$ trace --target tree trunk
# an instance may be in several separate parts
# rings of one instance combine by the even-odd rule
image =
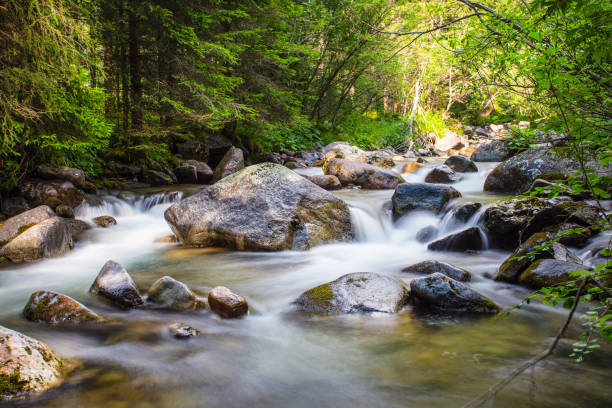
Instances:
[[[137,131],[142,130],[142,109],[141,105],[142,95],[142,86],[141,82],[142,72],[141,73],[139,26],[139,22],[137,17],[134,12],[130,10],[128,13],[129,35],[129,55],[131,95],[132,108],[131,117],[131,129]]]

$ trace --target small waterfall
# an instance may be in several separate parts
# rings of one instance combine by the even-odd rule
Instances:
[[[164,204],[170,204],[181,200],[183,196],[183,192],[173,191],[152,194],[128,196],[124,194],[119,197],[109,195],[103,196],[88,196],[84,202],[75,209],[75,214],[77,218],[89,219],[105,215],[110,215],[115,217],[132,215],[150,212],[154,207]]]

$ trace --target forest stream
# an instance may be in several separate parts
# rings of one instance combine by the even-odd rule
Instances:
[[[518,304],[532,292],[524,287],[491,280],[501,263],[511,252],[487,249],[475,252],[433,252],[416,240],[416,232],[429,225],[438,226],[441,236],[467,227],[452,221],[452,210],[442,214],[412,212],[393,223],[389,203],[393,190],[344,189],[333,193],[349,204],[355,236],[354,242],[322,245],[306,251],[241,252],[209,248],[192,248],[153,242],[171,232],[162,214],[173,203],[199,190],[198,186],[172,186],[163,190],[97,197],[75,209],[76,217],[85,220],[101,215],[112,215],[118,222],[114,227],[92,229],[64,256],[20,266],[3,266],[0,275],[0,320],[6,326],[47,343],[61,356],[80,362],[63,384],[31,400],[7,402],[0,406],[109,408],[132,407],[459,407],[508,374],[512,369],[545,348],[565,320],[566,310],[535,304],[493,316],[449,316],[418,313],[409,305],[396,314],[377,313],[334,315],[311,315],[296,312],[292,303],[303,291],[351,272],[374,272],[394,277],[407,284],[415,276],[400,270],[415,263],[430,259],[447,262],[472,272],[471,287],[506,309]],[[609,407],[612,400],[612,348],[608,344],[598,351],[598,357],[577,365],[569,357],[572,340],[563,341],[555,354],[511,383],[489,407]],[[101,268],[109,258],[123,264],[143,292],[161,276],[173,276],[201,295],[222,284],[245,297],[250,305],[249,315],[241,319],[223,319],[209,311],[182,313],[146,309],[120,310],[87,292]],[[68,295],[118,322],[93,328],[57,327],[26,321],[21,313],[31,292],[44,289]],[[453,185],[464,195],[458,200],[483,202],[484,207],[466,222],[474,226],[485,206],[504,197],[482,192],[484,179],[497,163],[479,163],[479,170]],[[201,336],[175,340],[167,326],[181,321],[201,331]],[[610,234],[602,233],[576,253],[587,263],[590,250],[608,241]],[[422,181],[427,171],[441,160],[431,159],[417,174],[403,174],[407,181]],[[576,318],[567,337],[575,338],[580,322]],[[320,167],[295,170],[310,175],[321,173]]]

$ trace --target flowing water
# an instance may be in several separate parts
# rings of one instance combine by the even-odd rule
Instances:
[[[155,239],[171,233],[163,218],[164,210],[184,193],[110,196],[78,208],[78,216],[85,219],[109,213],[118,219],[117,227],[90,230],[68,255],[33,264],[0,269],[0,323],[46,342],[61,355],[81,362],[64,384],[35,399],[11,404],[26,407],[454,407],[464,404],[549,344],[565,317],[565,311],[537,305],[494,317],[443,317],[415,315],[409,307],[397,315],[302,316],[292,310],[291,303],[301,292],[347,273],[363,271],[383,273],[408,283],[413,277],[400,269],[428,258],[448,262],[469,270],[475,275],[470,285],[502,306],[510,308],[530,293],[526,289],[488,279],[509,253],[490,249],[471,254],[431,252],[414,238],[421,227],[435,224],[445,233],[466,226],[453,224],[448,217],[416,212],[392,223],[388,203],[393,191],[344,190],[335,193],[350,204],[356,235],[355,242],[321,246],[305,252],[249,253],[209,249],[184,249],[177,245],[153,243]],[[570,340],[562,342],[556,354],[514,381],[488,407],[610,407],[612,399],[612,348],[604,347],[591,359],[579,365],[569,360]],[[173,276],[203,295],[216,285],[224,285],[247,298],[251,307],[250,316],[237,320],[223,320],[210,313],[184,314],[142,310],[118,311],[87,292],[100,268],[109,258],[124,264],[142,291],[163,275]],[[20,314],[31,292],[43,289],[69,294],[99,312],[119,319],[120,323],[102,328],[65,328],[27,322]],[[460,201],[493,202],[500,198],[482,193],[482,184],[493,164],[480,163],[481,172],[469,175],[455,186],[464,194]],[[174,322],[186,322],[203,333],[190,341],[173,339],[167,327]],[[406,177],[409,181],[422,181],[427,168]],[[576,336],[580,327],[576,323],[569,334]],[[476,223],[478,214],[467,222]],[[183,194],[198,190],[193,186]]]

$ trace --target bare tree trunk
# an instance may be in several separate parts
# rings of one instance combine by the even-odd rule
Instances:
[[[408,136],[412,134],[414,129],[414,121],[417,111],[419,101],[420,79],[417,78],[417,80],[414,87],[415,91],[411,113],[409,124],[408,132]]]

